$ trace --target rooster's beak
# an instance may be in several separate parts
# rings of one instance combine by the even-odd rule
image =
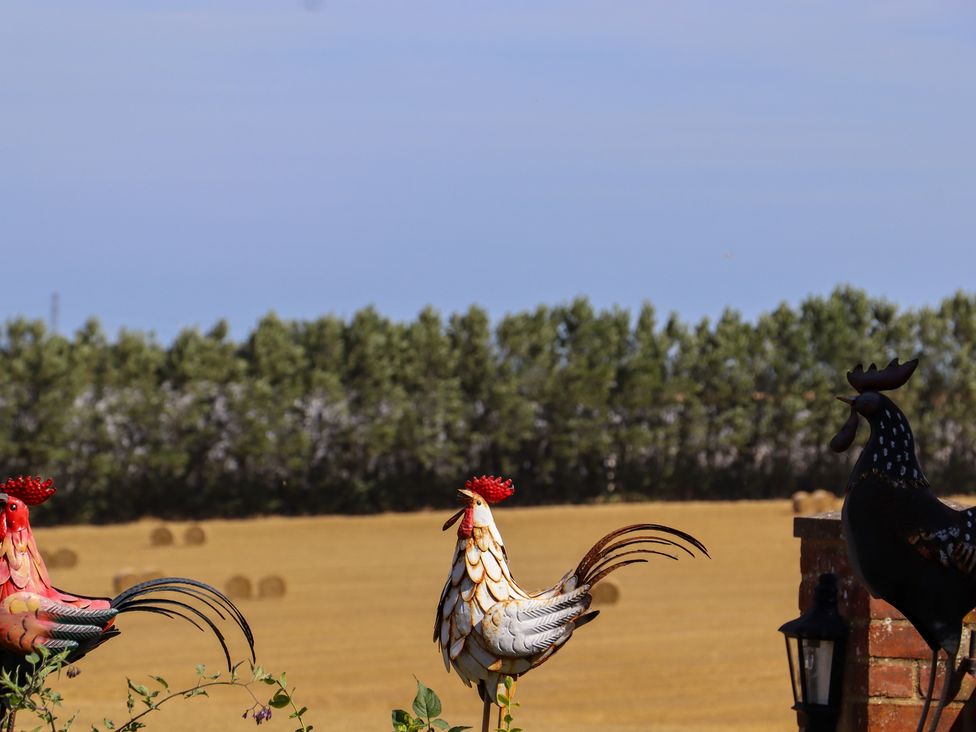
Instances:
[[[458,521],[464,513],[466,509],[462,508],[454,514],[446,521],[442,527],[442,531],[446,531]]]
[[[448,519],[442,527],[442,531],[445,531],[455,524],[461,517],[467,509],[467,506],[459,510]],[[461,495],[465,496],[467,500],[466,503],[471,501],[477,496],[472,492],[464,488],[457,490]]]
[[[841,396],[838,396],[835,398],[849,405],[853,405],[854,401],[854,398]]]

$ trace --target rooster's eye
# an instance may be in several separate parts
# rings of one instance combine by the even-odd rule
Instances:
[[[13,511],[17,510],[17,506],[16,504],[12,504],[9,508]]]

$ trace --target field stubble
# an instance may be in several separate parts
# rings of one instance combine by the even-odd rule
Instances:
[[[575,636],[557,656],[519,682],[517,721],[531,732],[715,730],[777,731],[789,728],[793,719],[783,643],[777,625],[796,615],[799,543],[791,534],[792,513],[787,501],[722,503],[660,503],[523,509],[501,506],[495,511],[517,579],[529,589],[550,585],[570,569],[597,538],[620,525],[640,521],[665,523],[692,533],[708,546],[713,559],[657,559],[612,575],[621,599]],[[444,716],[453,724],[478,725],[481,705],[476,692],[445,671],[431,636],[437,598],[449,567],[455,534],[438,531],[448,512],[368,517],[275,518],[203,523],[208,539],[205,545],[151,547],[148,534],[158,521],[106,527],[62,527],[37,530],[40,547],[70,547],[80,555],[76,568],[51,570],[55,585],[84,594],[111,594],[112,576],[126,568],[158,567],[168,574],[199,578],[222,588],[232,575],[284,577],[289,591],[282,599],[243,600],[239,603],[256,631],[258,661],[271,671],[286,670],[298,703],[310,707],[308,718],[320,730],[388,730],[391,708],[408,708],[415,689],[414,675],[436,690],[444,702]],[[106,717],[124,719],[125,677],[144,684],[149,673],[165,676],[171,685],[192,684],[197,662],[219,670],[223,662],[215,640],[185,624],[134,613],[118,620],[123,634],[80,662],[81,676],[58,681],[68,713],[79,710],[78,729]],[[250,700],[238,690],[215,690],[211,698],[178,701],[149,717],[150,729],[210,732],[249,728],[254,722],[239,719]],[[266,729],[293,730],[283,711],[277,712]],[[238,659],[243,657],[245,644],[226,627]],[[175,536],[185,527],[173,524]]]

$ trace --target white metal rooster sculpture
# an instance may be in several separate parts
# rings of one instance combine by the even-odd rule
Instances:
[[[486,730],[491,704],[497,704],[497,694],[504,691],[504,676],[517,677],[542,664],[564,645],[576,629],[598,616],[599,611],[589,611],[592,587],[613,571],[629,564],[647,562],[644,558],[621,559],[627,555],[654,554],[676,559],[675,555],[647,545],[669,547],[695,556],[685,544],[661,534],[673,536],[708,556],[702,543],[687,533],[659,524],[633,524],[616,530],[599,539],[575,568],[549,589],[531,594],[520,587],[510,572],[504,543],[488,507],[514,494],[513,482],[490,476],[470,479],[460,491],[466,504],[443,525],[445,531],[461,518],[450,574],[441,594],[434,626],[434,639],[439,645],[448,671],[452,665],[466,685],[476,684],[485,706],[483,726]]]

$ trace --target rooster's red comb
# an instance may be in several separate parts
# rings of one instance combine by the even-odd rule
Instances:
[[[6,482],[0,485],[0,491],[12,497],[18,498],[28,505],[37,505],[47,500],[56,490],[51,479],[42,482],[40,476],[35,477],[27,476],[19,476],[15,478],[8,478]]]
[[[500,477],[481,475],[483,476],[470,478],[465,484],[465,488],[480,495],[489,503],[496,503],[510,496],[514,493],[514,487],[511,479],[504,480]]]

